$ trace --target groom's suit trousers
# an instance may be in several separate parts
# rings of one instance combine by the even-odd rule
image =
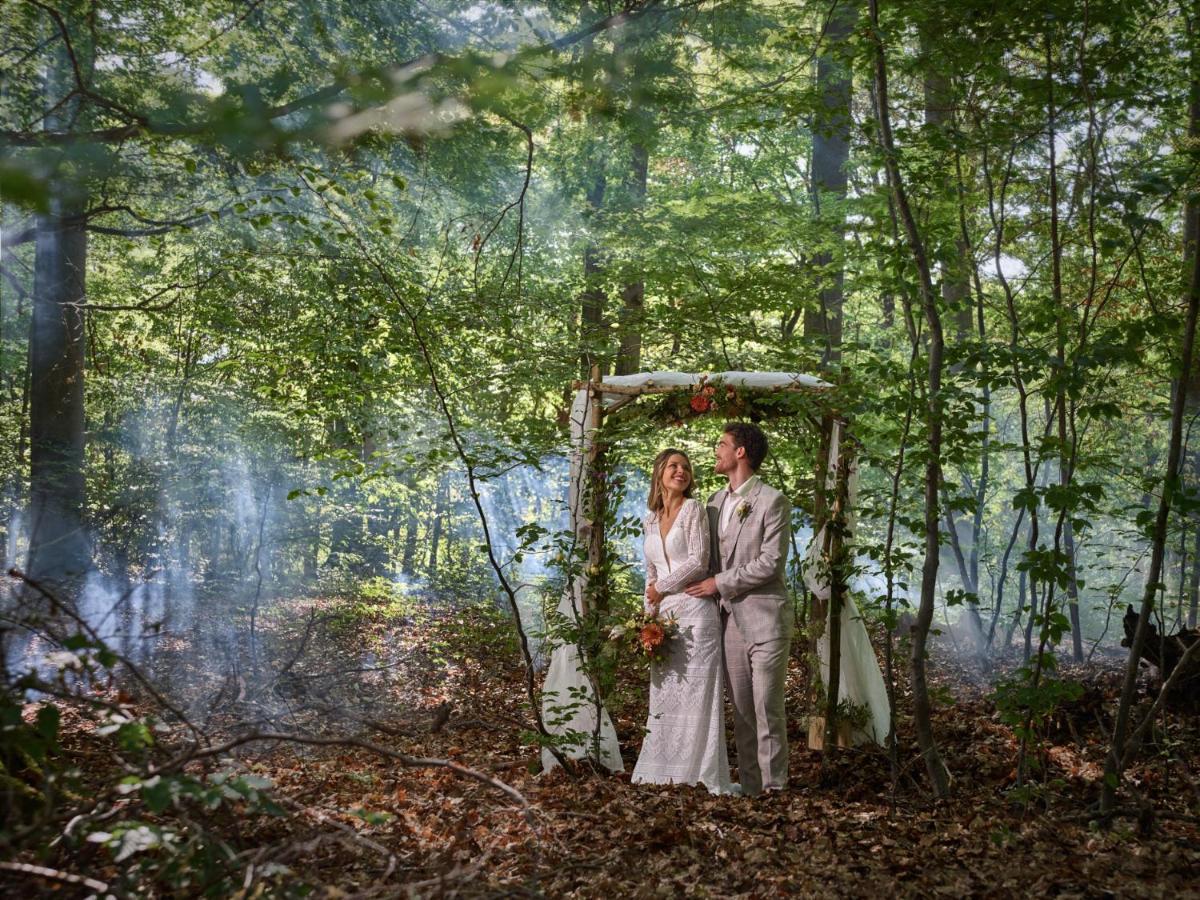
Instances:
[[[725,669],[733,713],[739,780],[744,794],[753,795],[765,789],[780,789],[786,786],[788,778],[787,722],[785,704],[785,684],[791,640],[783,637],[749,645],[728,614],[723,614]]]

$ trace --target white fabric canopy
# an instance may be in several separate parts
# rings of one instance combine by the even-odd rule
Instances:
[[[774,372],[751,372],[733,371],[703,374],[662,371],[619,376],[606,376],[600,383],[601,392],[606,385],[621,388],[669,388],[692,387],[704,382],[720,382],[753,389],[768,390],[799,390],[822,391],[832,389],[833,385],[814,376],[796,373]],[[623,391],[604,394],[604,402],[606,406],[612,405],[623,396]],[[576,406],[579,402],[579,396],[588,394],[588,389],[582,389],[577,393]]]
[[[563,644],[554,648],[543,691],[543,715],[548,732],[561,735],[573,732],[599,736],[599,763],[613,771],[623,770],[616,734],[607,711],[600,705],[600,720],[597,724],[594,688],[580,667],[579,650],[575,645]],[[811,375],[780,372],[728,372],[701,374],[664,371],[605,377],[600,383],[600,401],[606,409],[629,398],[627,391],[604,392],[606,386],[621,388],[680,388],[693,387],[703,382],[720,382],[763,391],[786,390],[822,391],[832,389],[833,385]],[[570,414],[571,447],[568,507],[571,526],[579,546],[587,546],[592,530],[583,510],[584,482],[594,438],[594,389],[590,386],[577,390]],[[566,591],[558,606],[558,613],[570,622],[577,622],[586,594],[586,579],[580,578]],[[564,748],[564,755],[573,758],[594,757],[595,742],[591,740]],[[567,718],[559,711],[569,698],[582,700]],[[550,752],[542,750],[543,768],[548,770],[557,764]]]

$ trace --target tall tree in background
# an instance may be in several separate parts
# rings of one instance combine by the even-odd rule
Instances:
[[[1189,81],[1189,93],[1187,123],[1187,137],[1192,151],[1200,144],[1200,67],[1196,62],[1197,48],[1200,44],[1200,4],[1193,3],[1190,7],[1185,2],[1183,9],[1192,62],[1192,72]],[[1200,243],[1200,195],[1193,191],[1188,193],[1183,215],[1183,271],[1186,276],[1193,271]],[[1187,623],[1189,628],[1196,628],[1200,598],[1200,514],[1193,512],[1191,518],[1195,536],[1187,592]],[[1200,415],[1200,365],[1195,365],[1184,376],[1187,405],[1186,419],[1193,423]],[[1187,462],[1182,470],[1192,496],[1200,489],[1200,440],[1193,438],[1194,442],[1186,450]]]
[[[616,375],[626,375],[641,371],[642,328],[646,287],[644,277],[630,276],[622,287],[622,306],[619,314],[618,333],[619,340]],[[637,215],[646,198],[649,157],[649,136],[643,128],[649,128],[649,117],[643,113],[635,117],[636,130],[632,137],[630,149],[630,168],[626,184],[631,214]]]
[[[87,195],[82,183],[68,179],[55,179],[44,211],[36,219],[32,318],[30,336],[30,550],[27,568],[35,578],[71,579],[84,573],[91,565],[90,545],[84,527],[85,491],[84,468],[85,431],[84,376],[87,255]],[[50,135],[66,134],[80,125],[86,112],[74,80],[86,77],[91,61],[82,44],[68,44],[66,20],[55,14],[49,41],[56,47],[45,73],[43,130]]]
[[[940,501],[942,434],[941,384],[943,375],[944,338],[941,318],[925,245],[910,204],[900,168],[892,130],[889,104],[887,62],[879,24],[878,0],[869,0],[870,23],[874,45],[874,75],[876,114],[880,142],[893,198],[919,279],[919,286],[928,332],[927,435],[925,482],[925,547],[919,608],[912,631],[912,681],[915,723],[919,747],[936,797],[949,795],[950,778],[935,741],[932,724],[932,707],[926,669],[926,649],[933,617],[940,553]]]
[[[847,194],[852,82],[851,70],[848,64],[848,40],[856,19],[856,8],[847,0],[835,0],[821,38],[817,64],[818,109],[812,124],[812,146],[811,187],[814,211],[828,237],[812,261],[821,281],[817,309],[806,309],[804,315],[804,334],[814,342],[821,340],[821,368],[840,366],[844,304],[844,244],[846,231],[845,204]]]
[[[934,191],[927,212],[932,242],[940,236],[941,242],[931,247],[931,258],[940,261],[942,301],[953,321],[955,346],[963,348],[975,337],[971,283],[971,276],[975,265],[966,231],[966,218],[963,208],[967,186],[963,184],[962,141],[959,132],[953,48],[937,40],[936,34],[948,26],[944,18],[925,12],[918,23],[926,136],[941,176],[938,189]],[[943,485],[944,518],[949,541],[964,590],[970,595],[964,609],[970,625],[970,638],[977,652],[983,652],[983,630],[978,608],[979,584],[979,544],[981,521],[979,509],[986,493],[987,461],[983,459],[977,478],[954,498]],[[985,402],[979,405],[985,452],[990,413]],[[956,509],[966,505],[970,518],[956,516]],[[955,363],[950,372],[960,371],[963,363]],[[964,482],[969,477],[964,467],[962,474]]]
[[[1110,815],[1115,811],[1118,791],[1124,770],[1130,763],[1140,741],[1138,733],[1152,720],[1153,708],[1146,716],[1131,738],[1130,726],[1139,667],[1159,591],[1163,589],[1163,568],[1172,504],[1194,505],[1195,499],[1183,481],[1185,414],[1189,404],[1187,384],[1196,368],[1195,342],[1200,310],[1200,252],[1196,252],[1195,241],[1200,232],[1200,226],[1185,222],[1184,256],[1192,262],[1187,283],[1187,300],[1180,339],[1179,370],[1173,391],[1167,461],[1151,539],[1150,560],[1137,625],[1130,644],[1109,752],[1106,758],[1100,806],[1102,814]],[[1200,2],[1192,1],[1188,18],[1188,71],[1190,90],[1189,100],[1188,135],[1193,135],[1197,128],[1197,99],[1200,93]],[[1187,154],[1194,163],[1200,156],[1200,149],[1193,143],[1187,146]],[[1189,196],[1184,215],[1195,213],[1194,200]]]

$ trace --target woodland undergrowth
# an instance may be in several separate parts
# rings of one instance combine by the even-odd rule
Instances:
[[[1128,779],[1130,805],[1105,829],[1088,813],[1098,794],[1113,711],[1119,692],[1121,657],[1097,654],[1091,665],[1061,672],[1084,690],[1046,720],[1034,750],[1034,778],[1017,787],[1017,739],[996,710],[992,685],[1015,660],[985,671],[954,656],[949,641],[934,645],[938,731],[954,782],[950,800],[930,801],[915,748],[907,683],[897,685],[900,777],[894,785],[887,752],[875,747],[844,749],[825,758],[807,748],[805,722],[798,716],[807,679],[798,646],[789,679],[792,790],[766,799],[716,798],[697,788],[659,788],[629,785],[646,711],[646,671],[632,658],[620,671],[614,709],[627,774],[540,773],[511,627],[492,606],[466,603],[437,613],[362,599],[312,598],[279,605],[261,624],[257,675],[248,656],[243,670],[219,676],[182,634],[165,641],[153,664],[156,678],[186,687],[174,695],[215,745],[254,733],[290,734],[341,743],[311,745],[282,739],[256,741],[187,762],[180,772],[201,784],[243,778],[217,801],[183,791],[156,798],[154,785],[130,777],[137,749],[117,744],[86,704],[62,703],[56,766],[75,773],[59,802],[67,806],[111,793],[114,800],[89,828],[111,836],[113,821],[135,820],[164,837],[117,858],[131,842],[46,837],[41,854],[16,854],[16,863],[44,867],[60,877],[0,871],[0,890],[87,897],[94,889],[62,881],[67,872],[107,884],[115,895],[438,896],[757,896],[783,893],[848,895],[883,887],[902,896],[937,894],[999,896],[1028,891],[1075,895],[1181,896],[1189,890],[1200,855],[1200,791],[1191,747],[1200,746],[1196,717],[1167,713]],[[115,668],[113,678],[95,680],[91,697],[165,722],[152,699]],[[507,785],[528,803],[450,768],[401,765],[375,751],[377,746],[408,758],[446,761]],[[159,751],[186,744],[183,726],[160,724],[154,733]],[[1146,672],[1140,687],[1144,703],[1154,685]]]

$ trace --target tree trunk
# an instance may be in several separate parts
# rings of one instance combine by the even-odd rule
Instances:
[[[74,579],[91,569],[91,543],[84,529],[85,493],[84,459],[85,439],[85,408],[84,403],[86,270],[87,258],[87,192],[64,176],[53,184],[46,211],[36,219],[34,278],[29,354],[30,532],[28,571],[35,578],[52,581]],[[72,70],[87,76],[91,69],[92,53],[85,33],[73,46],[74,58],[61,43],[48,66],[42,93],[48,110],[43,123],[46,131],[65,132],[79,126],[81,104]]]
[[[1200,5],[1194,4],[1188,22],[1188,32],[1192,48],[1192,78],[1190,82],[1188,128],[1189,146],[1196,146],[1200,141],[1200,73],[1197,66],[1195,45],[1197,38],[1196,29],[1200,28]],[[1200,200],[1194,192],[1188,192],[1184,213],[1183,263],[1185,273],[1192,271],[1200,240]],[[1189,591],[1188,626],[1195,627],[1197,620],[1197,608],[1200,597],[1200,517],[1195,517],[1196,541]],[[1186,420],[1192,422],[1200,413],[1200,366],[1194,364],[1186,377]],[[1193,497],[1200,488],[1200,445],[1188,448],[1189,463],[1182,472],[1187,488]]]
[[[1064,541],[1064,550],[1067,558],[1068,574],[1066,589],[1068,594],[1068,608],[1072,634],[1072,651],[1074,662],[1082,662],[1084,658],[1082,640],[1082,631],[1076,561],[1076,547],[1070,518],[1068,516],[1064,522],[1063,537]]]
[[[951,79],[946,75],[943,61],[933,59],[934,40],[926,27],[922,27],[920,37],[921,53],[924,58],[925,70],[923,81],[924,119],[927,128],[939,133],[946,145],[952,145],[955,130],[954,101]],[[949,265],[943,265],[941,292],[946,309],[953,315],[956,343],[962,343],[971,337],[973,327],[970,294],[970,269],[972,265],[969,249],[961,233],[954,240],[954,249],[945,255],[953,260]],[[956,187],[948,176],[944,182],[944,192],[947,194]],[[949,164],[942,166],[943,171],[950,172]]]
[[[1194,541],[1191,562],[1188,596],[1187,628],[1192,629],[1196,628],[1198,608],[1200,604],[1200,526],[1194,529]]]
[[[403,555],[401,565],[402,574],[410,575],[414,573],[414,567],[417,545],[417,538],[419,523],[417,518],[415,496],[410,495],[407,501],[408,507]]]
[[[818,308],[804,311],[804,333],[814,344],[819,337],[823,343],[821,365],[823,369],[840,364],[844,297],[844,272],[845,208],[851,115],[852,74],[844,59],[839,58],[844,52],[856,18],[854,6],[845,0],[838,0],[830,15],[817,63],[817,87],[821,104],[813,125],[812,169],[812,197],[815,213],[822,223],[829,242],[813,257],[813,267],[823,274]]]
[[[593,365],[599,365],[603,375],[607,370],[607,363],[598,345],[602,345],[606,337],[605,315],[606,295],[601,279],[603,274],[603,250],[590,236],[583,253],[584,281],[585,286],[581,296],[581,319],[580,342],[582,350],[581,367],[581,377],[587,378]],[[605,176],[601,170],[593,178],[586,195],[590,223],[595,224],[598,213],[603,204],[607,184]],[[603,159],[595,164],[603,167]]]
[[[959,229],[953,240],[953,248],[934,255],[951,261],[942,265],[941,293],[944,305],[954,318],[956,344],[964,344],[973,336],[973,311],[970,274],[974,265],[964,229]],[[956,142],[955,107],[951,78],[946,74],[944,61],[933,59],[934,42],[927,28],[922,28],[920,37],[921,53],[924,58],[925,72],[923,80],[924,120],[927,128],[937,133],[945,146],[953,148]],[[967,560],[977,556],[977,534],[970,521],[959,518],[948,504],[945,519],[964,590],[978,598],[978,577]],[[965,604],[963,611],[970,628],[973,648],[977,654],[983,651],[983,628],[977,600]],[[949,195],[953,191],[956,197],[954,216],[959,217],[958,207],[963,201],[963,185],[955,179],[944,177],[939,194]],[[952,170],[949,157],[957,151],[952,149],[943,153],[947,158],[941,169],[948,173]],[[948,219],[946,214],[935,208],[932,213]]]
[[[38,216],[35,252],[34,295],[30,339],[30,539],[28,571],[35,579],[69,579],[85,573],[90,566],[90,545],[83,524],[85,498],[84,465],[85,428],[84,387],[85,317],[87,242],[83,199],[59,195],[51,198],[47,212]]]
[[[427,571],[430,580],[436,579],[440,546],[444,534],[448,487],[448,477],[444,473],[439,480],[437,492],[434,519],[431,531],[430,553]]]
[[[897,159],[890,118],[886,59],[879,29],[878,0],[869,0],[872,34],[875,44],[876,117],[891,190],[917,272],[928,332],[928,405],[927,409],[928,451],[925,484],[925,549],[920,602],[913,630],[912,663],[912,684],[914,703],[914,722],[921,752],[936,797],[949,795],[950,777],[936,745],[932,725],[932,707],[926,672],[926,654],[929,631],[932,623],[940,549],[939,495],[941,482],[941,386],[944,346],[943,330],[924,243],[911,209]]]
[[[622,288],[622,306],[619,323],[619,348],[615,374],[622,375],[638,373],[641,368],[642,330],[645,290],[644,278],[628,281]],[[646,198],[649,152],[645,137],[639,135],[633,141],[631,151],[631,165],[628,190],[631,209],[638,209]]]
[[[1200,304],[1200,255],[1193,243],[1189,247],[1192,265],[1190,275],[1186,320],[1181,338],[1181,371],[1184,375],[1174,393],[1167,464],[1162,493],[1155,520],[1147,585],[1143,595],[1139,621],[1130,648],[1105,771],[1101,799],[1101,813],[1110,814],[1115,808],[1118,788],[1125,761],[1126,744],[1140,659],[1161,576],[1171,506],[1177,489],[1176,478],[1180,475],[1185,414],[1189,392],[1186,382],[1195,371],[1194,344]],[[1190,27],[1191,104],[1189,120],[1189,133],[1195,133],[1200,106],[1196,101],[1200,94],[1200,48],[1197,32],[1200,21],[1200,0],[1192,0]],[[1193,237],[1197,234],[1194,224],[1188,233]],[[1194,213],[1193,203],[1188,204],[1188,213]]]
[[[1046,49],[1048,92],[1048,143],[1051,258],[1051,287],[1056,319],[1056,346],[1057,378],[1055,408],[1059,453],[1058,464],[1059,482],[1065,493],[1071,487],[1076,459],[1068,449],[1073,446],[1068,429],[1068,401],[1066,387],[1066,321],[1069,311],[1064,302],[1062,286],[1062,242],[1060,238],[1058,204],[1058,171],[1056,155],[1057,121],[1052,77],[1053,47],[1048,36]],[[1073,533],[1070,527],[1070,508],[1060,513],[1056,539],[1056,550],[1060,537],[1064,544],[1069,612],[1072,629],[1073,659],[1082,663],[1083,657]],[[1044,630],[1052,611],[1048,603],[1053,593],[1048,592],[1045,613]],[[1040,655],[1034,681],[1035,685],[1040,671]]]

